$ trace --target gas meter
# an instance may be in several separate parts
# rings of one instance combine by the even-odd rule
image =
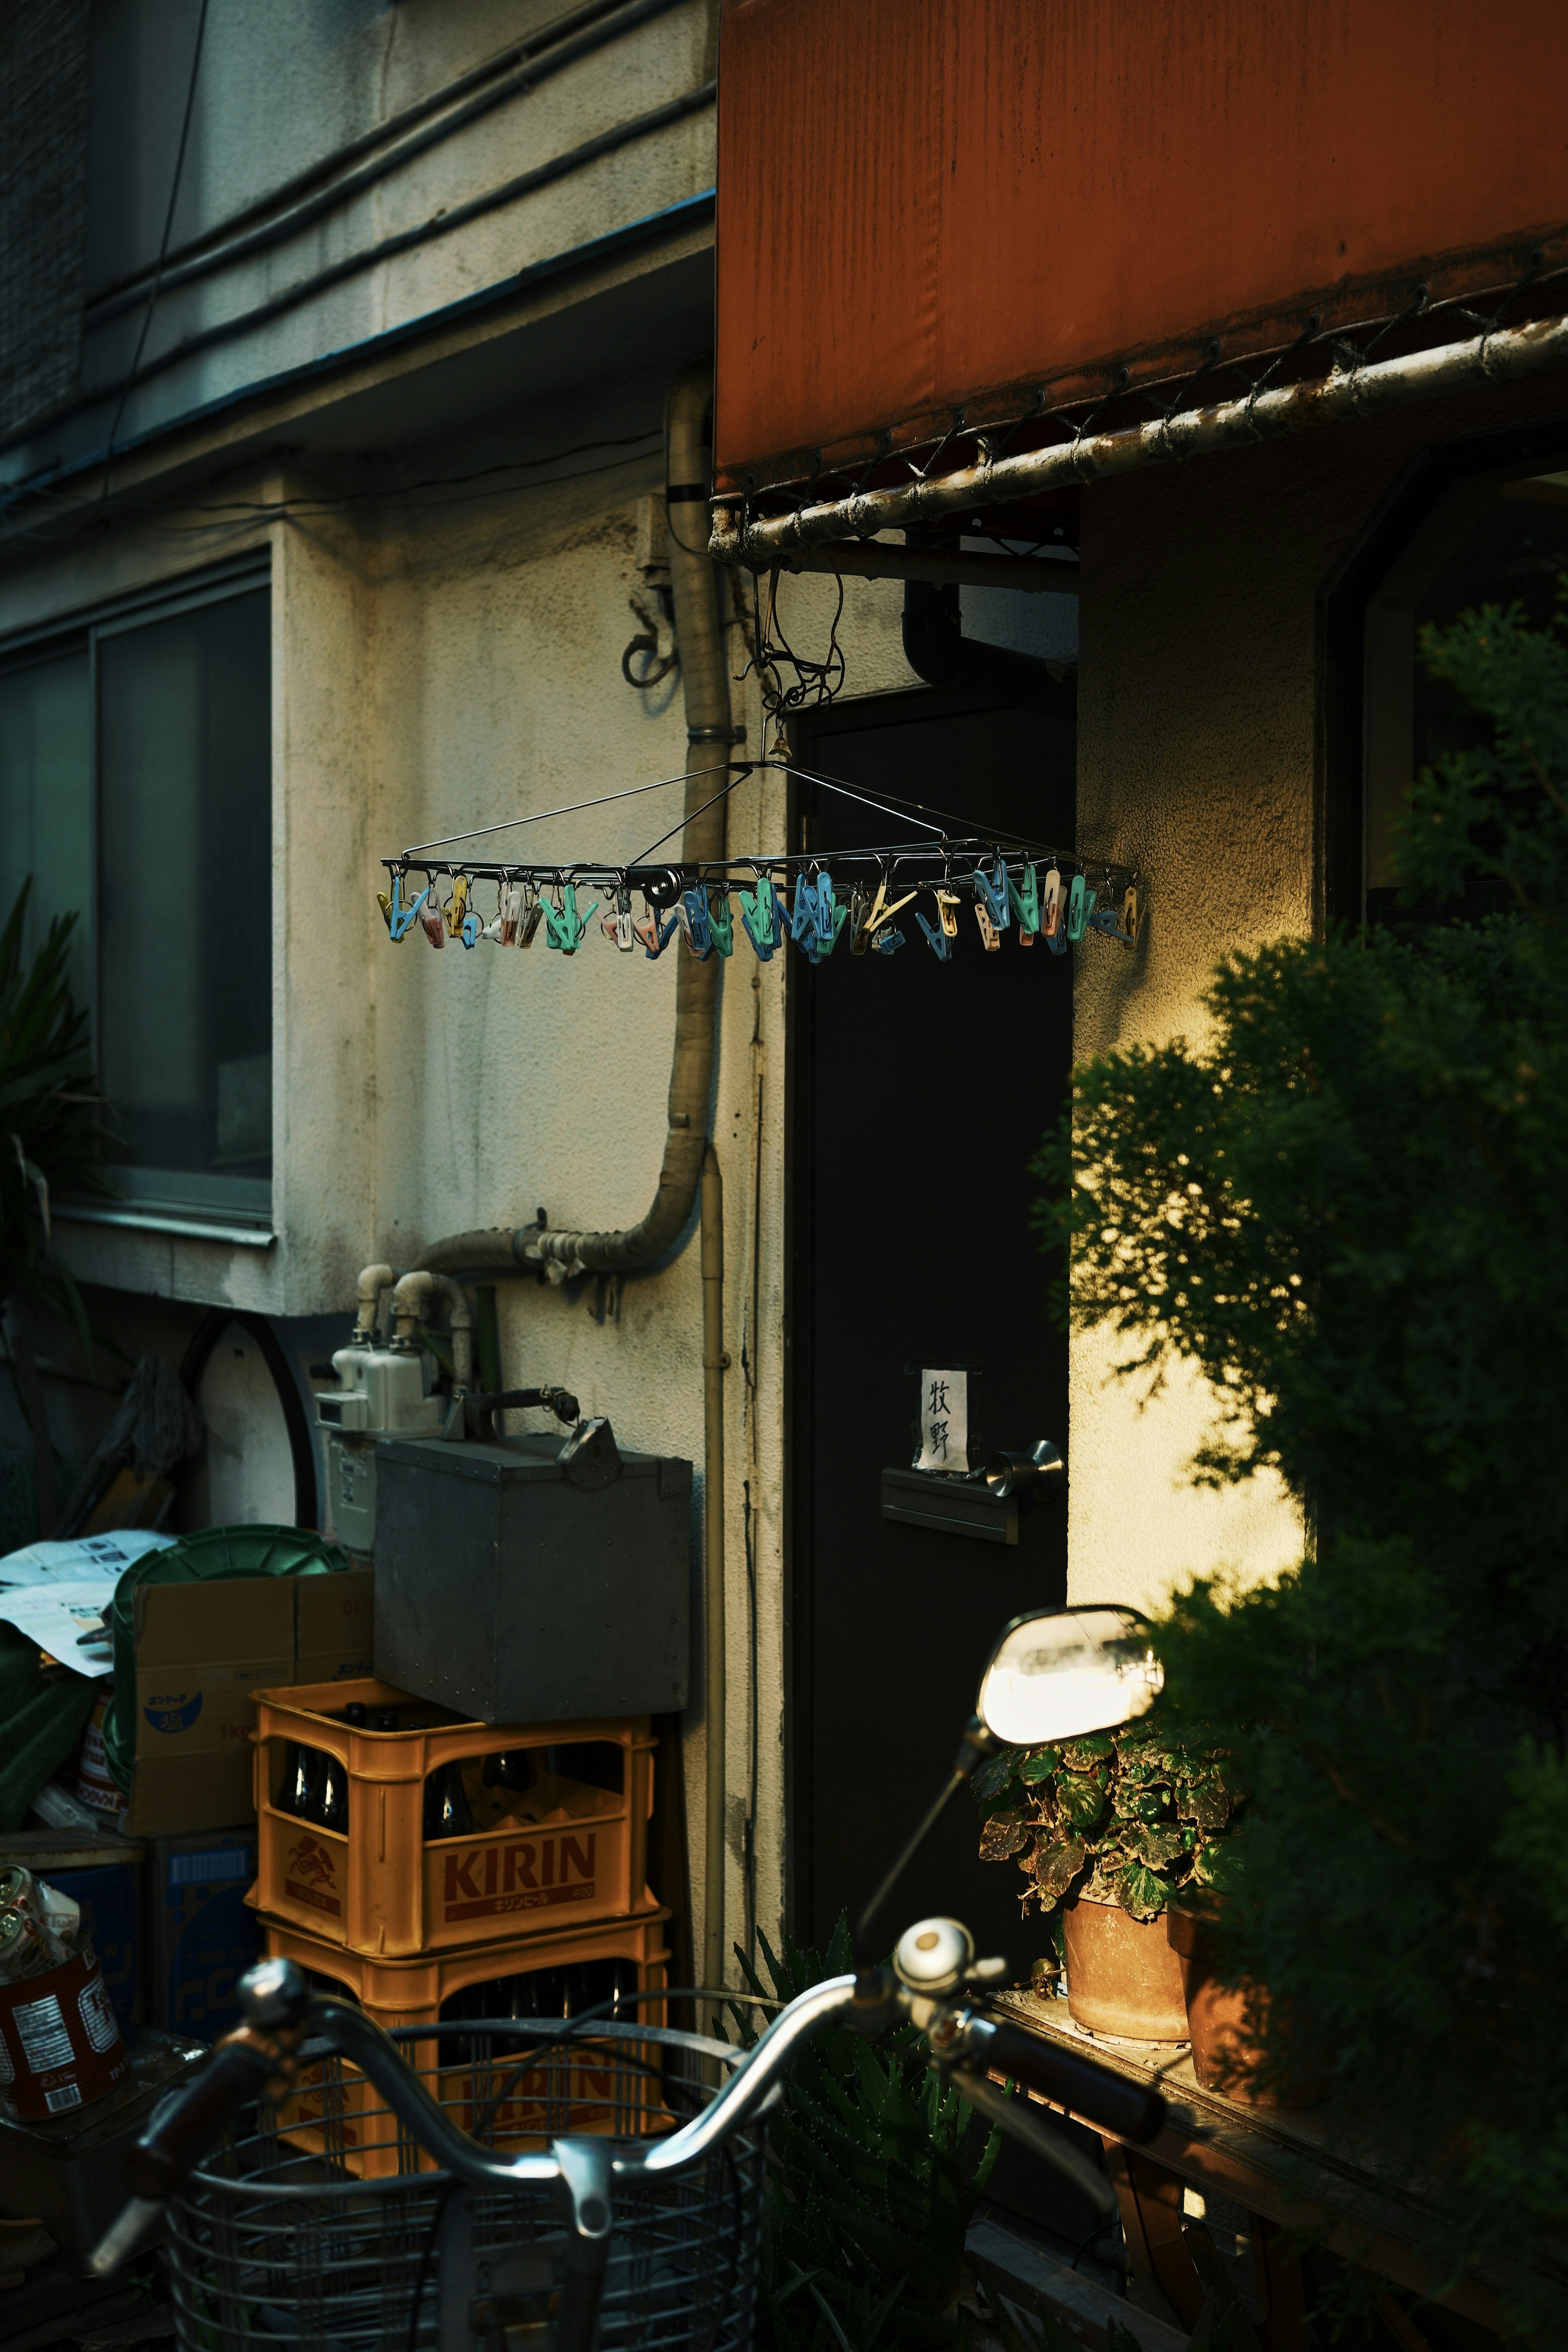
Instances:
[[[326,1435],[328,1486],[333,1523],[340,1541],[353,1554],[371,1555],[375,1538],[376,1440],[384,1436],[460,1439],[464,1433],[462,1400],[429,1392],[429,1360],[420,1348],[394,1343],[385,1347],[351,1345],[336,1351],[331,1360],[339,1386],[317,1396],[317,1418]]]

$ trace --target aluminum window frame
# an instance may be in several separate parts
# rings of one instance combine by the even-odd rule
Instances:
[[[125,636],[190,611],[274,587],[270,542],[248,548],[199,572],[100,600],[91,605],[5,635],[0,640],[0,677],[85,650],[88,663],[89,732],[89,802],[92,834],[88,918],[93,950],[93,989],[89,1009],[90,1046],[96,1067],[100,1047],[100,896],[99,887],[101,774],[99,645],[105,638]],[[200,1201],[142,1203],[131,1197],[118,1202],[60,1199],[53,1212],[63,1222],[268,1249],[277,1241],[278,1148],[275,1128],[270,1139],[270,1198],[264,1213],[215,1208],[210,1216]],[[276,801],[276,744],[268,800]],[[180,1171],[146,1171],[165,1174],[176,1189]]]

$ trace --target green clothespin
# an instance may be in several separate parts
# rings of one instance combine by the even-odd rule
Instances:
[[[574,953],[585,933],[588,917],[594,910],[594,901],[581,914],[577,907],[574,882],[567,880],[562,887],[562,905],[558,910],[546,904],[544,909],[548,947],[569,955]]]
[[[709,898],[708,914],[709,926],[713,943],[721,957],[731,956],[733,949],[733,918],[727,890],[721,890]]]
[[[1022,940],[1026,934],[1031,939],[1041,929],[1037,871],[1032,863],[1025,866],[1021,878],[1016,882],[1010,872],[1007,880],[1009,901],[1017,918]]]
[[[1081,872],[1074,876],[1069,890],[1065,926],[1066,937],[1070,943],[1077,943],[1082,940],[1087,925],[1088,915],[1093,905],[1093,895],[1088,892],[1085,877]]]

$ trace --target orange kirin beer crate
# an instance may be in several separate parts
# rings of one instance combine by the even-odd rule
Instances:
[[[668,2127],[674,2120],[663,2103],[658,2044],[626,2042],[618,2064],[615,2046],[605,2042],[548,2052],[507,2033],[486,2034],[486,2019],[460,2020],[485,2046],[483,2057],[466,2055],[452,2036],[399,2042],[405,2058],[462,2127],[512,2150],[541,2147],[552,2137],[585,2132],[625,2136]],[[552,1936],[533,1936],[403,1960],[370,1960],[274,1919],[263,1918],[267,1956],[290,1958],[311,1975],[320,1992],[346,1995],[384,2030],[433,2024],[450,2003],[477,1986],[521,1975],[541,1988],[560,1970],[591,1971],[595,1962],[620,1961],[634,1971],[637,1991],[663,1991],[669,1956],[662,1933],[668,1911],[657,1907],[633,1917]],[[351,2064],[335,2059],[309,2065],[278,2111],[279,2132],[296,2147],[340,2161],[357,2178],[379,2178],[433,2166],[399,2130],[382,2096]],[[639,2001],[628,2015],[655,2026],[666,2021],[661,2000]],[[509,2045],[531,2062],[510,2080]]]
[[[520,1727],[475,1724],[372,1679],[345,1680],[259,1693],[255,1763],[258,1850],[255,1906],[264,1914],[369,1958],[413,1956],[627,1916],[653,1903],[646,1884],[654,1745],[647,1717]],[[281,1808],[291,1743],[336,1759],[347,1778],[346,1832],[300,1819]],[[461,1768],[476,1825],[468,1835],[426,1841],[423,1831],[427,1778],[454,1762]],[[481,1779],[484,1759],[505,1752],[536,1758],[539,1778],[527,1792],[488,1787]],[[573,1777],[571,1751],[586,1744],[619,1758],[620,1792]],[[343,1721],[343,1709],[354,1702],[416,1719],[420,1727],[375,1732]]]

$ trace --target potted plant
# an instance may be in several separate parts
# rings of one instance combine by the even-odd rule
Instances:
[[[981,1768],[973,1785],[984,1816],[980,1845],[981,1859],[1016,1862],[1026,1880],[1021,1902],[1047,1913],[1061,1906],[1070,2014],[1089,2031],[1142,2040],[1180,2042],[1188,2035],[1179,1958],[1167,1937],[1163,1914],[1180,1891],[1208,1884],[1210,1849],[1234,1827],[1238,1795],[1227,1780],[1224,1753],[1199,1741],[1176,1743],[1156,1720],[1052,1747],[1005,1749]]]

